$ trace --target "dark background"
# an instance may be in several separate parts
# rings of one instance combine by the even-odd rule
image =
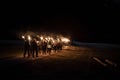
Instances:
[[[69,3],[59,2],[55,3],[41,3],[33,4],[25,3],[24,5],[20,3],[15,3],[15,5],[9,4],[8,6],[7,4],[1,7],[1,13],[0,17],[1,21],[0,30],[0,39],[3,40],[17,40],[19,39],[17,35],[21,32],[24,32],[28,30],[32,31],[41,32],[47,31],[50,32],[56,32],[69,35],[71,36],[73,40],[84,42],[92,42],[103,43],[120,44],[119,33],[120,35],[119,25],[120,27],[120,14],[119,9],[120,11],[120,4],[119,6],[120,1],[118,0],[103,0],[105,1],[101,3],[100,1],[96,2],[92,1],[86,2],[77,2],[74,4],[73,2]]]

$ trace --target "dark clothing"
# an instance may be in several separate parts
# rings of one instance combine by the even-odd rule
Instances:
[[[62,50],[62,44],[60,44],[60,50]]]
[[[30,57],[30,46],[29,41],[25,41],[24,48],[24,55],[23,55],[25,58],[27,51],[28,53],[28,57]]]
[[[59,43],[57,45],[57,50],[62,50],[62,45],[63,44]]]
[[[43,54],[46,54],[47,43],[45,42],[42,43],[42,48]]]
[[[33,51],[32,54],[33,52],[32,56],[34,57],[34,53],[36,53],[36,57],[38,57],[38,48],[37,47],[33,47]]]
[[[56,53],[57,51],[57,44],[53,44],[53,49]]]
[[[38,47],[36,42],[34,41],[32,41],[32,55],[34,58],[34,54],[36,51],[36,57],[38,57]]]

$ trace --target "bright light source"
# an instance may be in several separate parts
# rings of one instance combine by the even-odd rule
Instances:
[[[47,40],[48,40],[48,38],[44,38]]]
[[[41,35],[40,39],[43,40],[43,37]]]
[[[31,42],[31,40],[35,38],[37,43],[39,44],[40,42],[44,42],[44,41],[48,43],[51,42],[54,44],[57,44],[62,43],[62,45],[65,45],[70,43],[71,42],[70,39],[61,35],[53,34],[51,35],[47,34],[49,35],[45,34],[42,34],[38,35],[40,34],[30,33],[25,33],[27,34],[22,34],[21,37],[23,40],[29,40],[27,41]]]
[[[25,39],[25,36],[22,36],[23,39]]]
[[[39,41],[36,41],[36,43],[39,43]]]
[[[62,42],[63,42],[67,43],[71,41],[67,38],[62,38],[62,40],[61,38]]]
[[[30,35],[28,35],[28,39],[30,42],[31,38]]]

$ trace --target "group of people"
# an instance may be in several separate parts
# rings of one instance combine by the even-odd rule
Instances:
[[[57,50],[62,50],[62,43],[58,42],[54,42],[54,43],[51,41],[48,42],[44,41],[38,41],[35,39],[30,40],[32,41],[28,40],[25,40],[24,49],[24,56],[25,58],[27,54],[29,58],[30,56],[34,57],[38,57],[39,52],[40,53],[44,55],[49,54],[50,55],[51,54],[51,50],[53,50],[56,54]]]

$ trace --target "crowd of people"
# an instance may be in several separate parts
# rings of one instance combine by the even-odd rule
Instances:
[[[22,36],[23,39],[24,37],[24,55],[22,56],[26,57],[27,54],[27,57],[31,57],[31,55],[34,59],[34,57],[38,57],[40,55],[38,54],[47,55],[45,54],[50,55],[51,53],[51,51],[55,53],[56,53],[61,50],[62,50],[62,48],[64,44],[63,40],[59,39],[61,38],[57,39],[59,38],[53,40],[52,38],[48,38],[40,37],[40,39],[34,38],[33,38],[29,35],[25,36]]]

